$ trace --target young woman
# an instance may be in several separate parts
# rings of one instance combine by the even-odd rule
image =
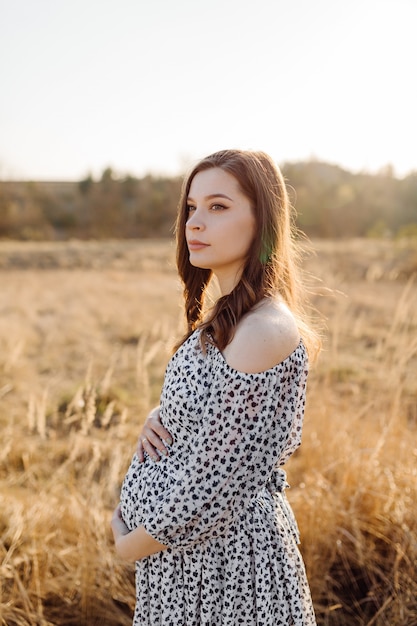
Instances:
[[[297,546],[298,529],[285,495],[286,475],[281,467],[300,444],[307,373],[307,348],[314,346],[315,338],[299,315],[299,286],[289,204],[283,177],[269,156],[261,152],[225,150],[203,159],[185,180],[177,221],[177,264],[184,287],[185,307],[188,329],[167,366],[160,406],[149,415],[122,487],[121,502],[111,519],[117,554],[136,563],[137,598],[134,625],[193,626],[310,626],[316,624],[304,566]],[[206,289],[214,274],[221,294],[212,309],[204,311],[203,302]]]

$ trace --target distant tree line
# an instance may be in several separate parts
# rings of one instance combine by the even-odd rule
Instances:
[[[148,175],[142,178],[130,176],[119,177],[108,167],[97,181],[90,175],[78,182],[22,182],[0,181],[0,238],[7,238],[28,240],[79,238],[83,239],[168,237],[172,235],[182,178]],[[402,236],[417,236],[417,172],[410,173],[407,177],[398,180],[389,166],[377,174],[352,173],[337,166],[312,160],[307,162],[284,163],[282,170],[289,186],[291,201],[297,211],[297,226],[311,237],[337,238],[359,236],[389,237]]]

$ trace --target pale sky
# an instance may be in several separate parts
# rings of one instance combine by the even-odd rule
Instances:
[[[0,0],[0,179],[80,180],[90,172],[96,177],[109,165],[120,175],[128,173],[139,176],[149,172],[172,174],[182,172],[195,160],[218,149],[235,147],[266,150],[278,163],[316,158],[356,171],[365,170],[373,172],[390,163],[399,177],[417,168],[417,0]]]

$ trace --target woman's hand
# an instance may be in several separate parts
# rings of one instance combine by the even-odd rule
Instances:
[[[139,461],[143,463],[145,451],[156,463],[160,460],[160,454],[164,456],[168,456],[168,451],[167,446],[172,445],[173,441],[171,435],[161,423],[159,413],[159,407],[157,407],[151,411],[145,422],[139,437],[136,451]]]
[[[120,558],[126,561],[131,562],[137,561],[156,553],[166,549],[166,545],[162,544],[149,535],[143,526],[137,527],[130,531],[124,522],[121,513],[120,503],[113,513],[111,521],[111,526],[113,534],[116,552]]]
[[[111,526],[113,534],[115,545],[120,537],[128,534],[129,530],[123,520],[121,512],[120,503],[114,511],[111,521]]]

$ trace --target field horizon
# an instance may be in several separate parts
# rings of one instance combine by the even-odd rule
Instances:
[[[120,563],[114,552],[108,523],[144,417],[158,400],[165,367],[175,340],[182,332],[181,288],[176,274],[173,243],[166,240],[31,242],[0,241],[0,425],[4,436],[0,452],[0,623],[6,626],[122,626],[131,624],[134,595],[133,567]],[[319,626],[417,626],[417,520],[414,509],[417,498],[417,245],[415,241],[339,240],[314,240],[307,245],[302,269],[311,294],[312,312],[323,332],[323,352],[310,373],[303,443],[286,467],[291,487],[288,496],[300,526],[302,545]]]

